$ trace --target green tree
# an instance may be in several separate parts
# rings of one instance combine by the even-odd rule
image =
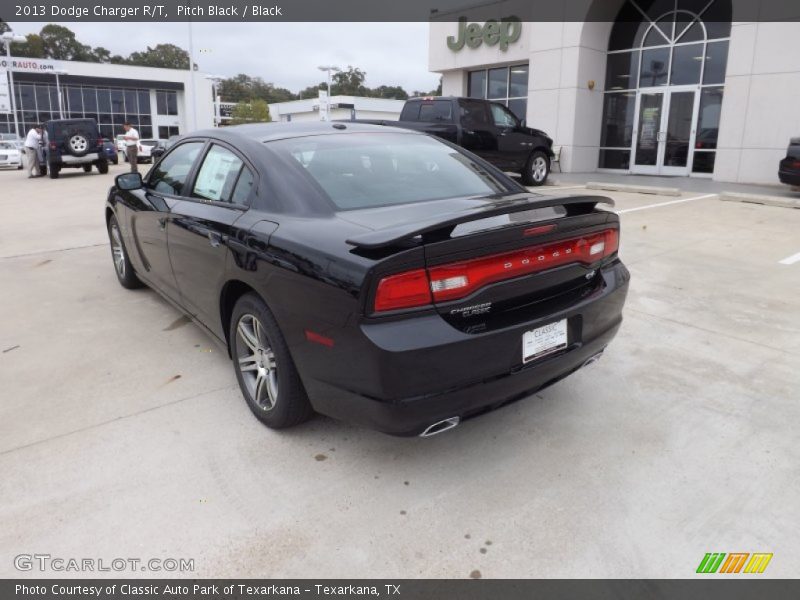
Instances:
[[[29,58],[46,58],[43,39],[37,34],[27,34],[25,43],[11,43],[11,54],[15,56]]]
[[[131,65],[177,69],[189,69],[189,56],[187,51],[173,44],[159,44],[154,47],[147,47],[146,51],[131,53],[126,62]]]
[[[260,77],[251,77],[245,74],[239,74],[221,82],[219,86],[219,93],[223,101],[232,102],[240,102],[252,99],[261,99],[268,103],[281,102],[296,99],[296,95],[287,89],[277,87],[273,84],[266,82]]]
[[[96,62],[107,63],[111,62],[111,52],[107,49],[103,47],[95,47],[92,52],[93,57]]]
[[[297,94],[297,99],[301,99],[318,98],[320,89],[325,90],[327,89],[327,83],[323,82],[316,85],[306,87]]]
[[[373,97],[382,98],[407,100],[409,96],[407,92],[400,86],[389,86],[383,85],[376,88],[369,90],[369,95]]]
[[[271,121],[268,105],[266,101],[259,99],[253,99],[248,102],[240,102],[233,108],[232,115],[231,124],[234,125],[249,123],[262,123]]]
[[[347,69],[334,74],[332,78],[332,84],[331,89],[332,95],[344,95],[363,96],[367,95],[368,91],[364,84],[367,73],[358,68],[348,65]]]
[[[69,29],[63,26],[55,24],[48,24],[42,28],[39,35],[43,44],[45,57],[58,60],[92,61],[92,52],[91,47],[80,43],[76,38],[75,33]]]

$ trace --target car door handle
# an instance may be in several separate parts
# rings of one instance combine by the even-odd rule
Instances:
[[[218,247],[221,243],[225,243],[229,237],[212,231],[209,231],[207,235],[209,243],[212,247]]]

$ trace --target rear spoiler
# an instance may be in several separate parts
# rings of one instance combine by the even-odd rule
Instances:
[[[548,207],[564,206],[569,213],[588,213],[598,204],[615,205],[612,199],[602,196],[537,197],[525,195],[508,197],[467,210],[449,215],[440,215],[412,223],[399,225],[357,235],[346,240],[347,243],[362,249],[375,249],[391,246],[407,239],[436,232],[450,234],[457,225],[468,222],[501,215]]]

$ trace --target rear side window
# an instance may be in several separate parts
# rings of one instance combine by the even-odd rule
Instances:
[[[433,101],[435,102],[422,103],[419,113],[419,120],[425,122],[452,122],[452,101]]]
[[[177,147],[163,158],[150,173],[148,180],[148,186],[155,191],[166,194],[175,195],[182,195],[187,177],[203,146],[203,142],[188,142]]]
[[[192,195],[207,201],[244,204],[249,195],[249,191],[252,186],[252,175],[241,159],[232,152],[221,146],[213,145],[205,157],[196,179]]]
[[[460,103],[461,119],[463,124],[474,127],[486,126],[490,124],[489,115],[487,109],[486,104],[482,102],[466,100],[462,100]]]
[[[406,102],[403,108],[400,116],[400,120],[405,121],[415,121],[419,120],[420,107],[421,103],[419,102]]]

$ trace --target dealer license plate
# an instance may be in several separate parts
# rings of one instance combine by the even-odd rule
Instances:
[[[523,355],[523,363],[529,362],[536,359],[560,350],[567,347],[567,320],[564,319],[524,333],[522,339]]]

